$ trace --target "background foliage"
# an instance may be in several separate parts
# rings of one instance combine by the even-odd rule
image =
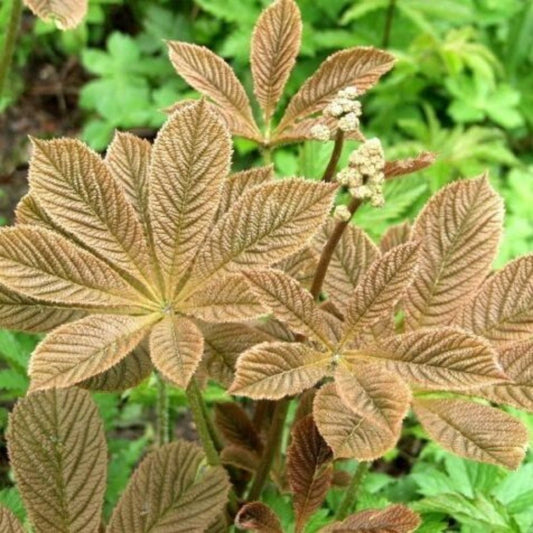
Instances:
[[[413,218],[430,194],[452,180],[489,170],[492,182],[506,200],[506,232],[495,267],[532,249],[533,227],[529,215],[533,197],[533,2],[518,0],[298,0],[304,23],[302,55],[287,87],[290,95],[326,56],[337,49],[359,45],[385,47],[399,58],[395,69],[363,99],[363,128],[367,136],[381,137],[388,160],[426,150],[437,152],[437,163],[423,172],[388,184],[384,209],[361,208],[354,221],[377,239],[389,225]],[[197,97],[175,73],[166,55],[165,39],[184,40],[207,46],[231,62],[247,89],[252,88],[248,62],[250,36],[256,17],[269,0],[129,0],[91,0],[89,16],[77,29],[60,33],[54,25],[35,20],[29,13],[24,16],[7,92],[0,100],[2,157],[0,171],[2,183],[17,176],[13,168],[23,166],[27,153],[24,134],[44,135],[73,130],[98,151],[108,144],[115,128],[129,129],[148,137],[165,121],[163,109],[181,98]],[[488,531],[528,532],[533,525],[532,453],[519,471],[508,474],[497,467],[472,463],[446,454],[432,445],[422,445],[418,426],[410,424],[397,450],[389,454],[367,478],[358,504],[359,508],[383,506],[390,502],[414,502],[413,508],[423,513],[425,522],[419,531],[479,531],[480,523]],[[131,472],[154,435],[153,423],[156,388],[150,381],[124,394],[95,394],[108,433],[110,452],[109,486],[106,497],[106,512],[113,507]],[[27,387],[26,366],[37,337],[0,330],[0,428],[5,430],[8,410]],[[329,157],[332,145],[309,142],[297,147],[282,148],[275,153],[274,161],[279,174],[319,177]],[[54,125],[33,124],[13,140],[12,118],[25,113],[31,100],[56,116]],[[8,470],[5,446],[0,457],[0,501],[20,516],[24,511]],[[193,436],[190,424],[183,414],[184,395],[173,389],[169,405],[176,435]],[[237,166],[251,165],[261,156],[247,140],[237,141]],[[283,497],[268,502],[289,524],[292,510]],[[10,1],[4,1],[0,7],[0,49],[3,37]],[[210,385],[207,400],[230,399],[218,388]],[[309,532],[324,524],[325,513],[319,510]],[[51,90],[46,84],[46,72],[60,84]],[[518,413],[533,430],[533,417]],[[337,495],[334,491],[327,504],[335,508]],[[353,147],[347,142],[345,157]],[[11,156],[20,147],[21,155]]]

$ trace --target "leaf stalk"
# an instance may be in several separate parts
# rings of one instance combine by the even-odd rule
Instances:
[[[348,487],[347,488],[342,501],[337,510],[336,519],[340,521],[345,519],[352,510],[355,504],[362,482],[369,470],[371,462],[359,462]]]

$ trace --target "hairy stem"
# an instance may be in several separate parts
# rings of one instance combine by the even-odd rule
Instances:
[[[341,520],[345,519],[353,508],[362,482],[368,471],[370,466],[370,462],[359,462],[349,485],[346,490],[343,498],[336,514],[336,519]]]
[[[169,407],[167,386],[162,377],[159,373],[156,373],[157,387],[157,445],[162,446],[169,442]]]
[[[327,182],[331,182],[333,178],[337,165],[341,155],[344,141],[344,134],[342,130],[338,129],[335,138],[334,146],[330,160],[322,177],[322,181]]]
[[[390,40],[390,36],[395,9],[396,0],[389,0],[389,4],[387,10],[385,23],[384,30],[381,47],[383,48],[387,48],[389,44]]]
[[[281,444],[284,425],[290,401],[290,398],[283,398],[277,402],[274,412],[272,422],[264,452],[259,465],[248,495],[248,501],[254,501],[259,498],[265,483],[268,477],[273,460]]]
[[[12,0],[11,5],[11,9],[3,49],[0,58],[0,99],[3,94],[8,73],[11,64],[21,16],[22,8],[22,0]]]
[[[327,270],[332,258],[335,249],[346,227],[348,226],[350,219],[346,221],[339,221],[335,227],[324,247],[321,254],[310,291],[312,295],[316,300],[319,296],[326,274]],[[351,217],[362,203],[360,199],[352,198],[348,206]]]

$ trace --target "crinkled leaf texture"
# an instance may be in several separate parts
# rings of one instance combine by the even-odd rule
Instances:
[[[283,533],[282,527],[278,517],[276,515],[268,506],[260,502],[251,502],[244,505],[240,510],[235,519],[235,525],[240,528],[244,528],[252,531],[255,533]]]
[[[346,354],[347,359],[356,364],[359,359],[383,364],[388,370],[398,375],[411,384],[427,389],[468,389],[473,386],[498,382],[508,379],[498,362],[496,352],[484,339],[453,328],[443,327],[424,329],[383,339],[374,344]]]
[[[338,91],[349,86],[356,86],[359,93],[363,93],[374,85],[382,75],[392,68],[394,61],[393,56],[386,52],[369,47],[356,47],[337,52],[328,57],[292,98],[278,127],[278,134],[298,120],[306,117],[321,110],[331,99],[335,97]]]
[[[260,436],[245,410],[240,404],[233,402],[216,403],[215,410],[215,423],[225,440],[231,444],[261,453],[263,449],[263,445]]]
[[[294,66],[300,47],[302,24],[298,7],[294,0],[277,0],[261,14],[253,32],[251,46],[251,67],[254,83],[254,92],[263,112],[265,123],[268,123],[282,94],[291,71]]]
[[[502,346],[508,343],[527,339],[532,336],[533,328],[533,255],[528,255],[515,260],[486,280],[465,308],[463,316],[463,327],[489,339],[495,346]]]
[[[458,181],[445,187],[434,196],[419,215],[412,229],[412,240],[421,241],[421,247],[418,273],[405,298],[406,326],[410,329],[452,323],[457,320],[461,306],[467,302],[488,274],[497,249],[501,234],[503,211],[501,199],[491,187],[486,176],[475,179]]]
[[[87,391],[73,389],[40,391],[19,400],[10,418],[7,437],[10,460],[21,495],[33,526],[38,533],[56,532],[61,533],[98,533],[101,522],[101,515],[106,479],[107,452],[104,432],[97,408]]]
[[[488,406],[459,399],[425,399],[419,398],[414,401],[413,405],[415,413],[423,426],[431,437],[446,449],[466,458],[498,465],[511,469],[517,469],[525,455],[525,450],[528,444],[528,434],[526,428],[515,418],[497,409]]]
[[[290,487],[293,494],[293,499],[296,516],[296,531],[302,531],[308,519],[321,505],[330,487],[333,473],[333,452],[320,434],[313,420],[312,415],[308,415],[293,425],[292,440],[287,453],[287,475]]]
[[[376,424],[372,411],[369,416],[356,414],[351,408],[346,405],[337,392],[335,384],[327,384],[318,391],[314,400],[313,413],[314,419],[321,434],[333,451],[336,458],[354,458],[360,461],[371,461],[381,456],[395,445],[400,435],[401,422],[391,423],[392,430],[385,426]]]
[[[146,533],[154,531],[184,532],[203,531],[221,512],[226,502],[230,486],[227,475],[221,466],[206,466],[204,454],[196,445],[183,441],[177,441],[161,447],[148,455],[133,474],[114,511],[107,529],[107,533]]]
[[[47,20],[51,19],[55,20],[59,28],[65,30],[74,28],[79,25],[86,15],[88,8],[88,0],[24,0],[24,2],[39,18]]]
[[[421,523],[421,518],[415,513],[403,505],[397,504],[388,507],[382,510],[370,509],[356,513],[346,518],[344,521],[333,524],[321,530],[322,533],[410,533],[415,531]]]
[[[151,357],[156,367],[172,382],[185,388],[199,365],[204,349],[200,321],[234,322],[258,317],[266,311],[239,270],[257,266],[268,267],[302,251],[326,217],[335,193],[335,186],[294,179],[273,182],[270,166],[229,175],[231,148],[229,133],[212,105],[203,100],[178,105],[157,136],[154,146],[130,134],[117,134],[104,160],[77,140],[35,141],[30,168],[30,193],[20,203],[17,215],[20,223],[14,228],[0,229],[0,317],[2,324],[31,331],[53,330],[37,348],[31,363],[32,390],[79,385],[86,387],[109,390],[138,383],[152,368],[146,357],[126,357],[153,328]],[[205,367],[223,381],[231,381],[237,350],[233,341],[225,353],[207,357]],[[273,337],[251,330],[242,349]]]
[[[24,530],[21,524],[14,514],[8,509],[4,507],[0,507],[0,530],[4,533],[24,533]]]

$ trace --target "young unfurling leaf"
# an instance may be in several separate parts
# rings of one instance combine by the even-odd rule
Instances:
[[[117,134],[105,161],[78,141],[34,141],[34,152],[30,165],[30,193],[19,210],[20,226],[0,230],[0,316],[5,324],[31,330],[55,328],[37,348],[31,363],[32,389],[69,386],[78,383],[87,386],[116,387],[117,376],[130,375],[132,384],[146,375],[147,364],[140,367],[135,359],[124,359],[152,330],[151,347],[153,364],[168,379],[186,388],[203,355],[203,336],[191,319],[210,321],[234,321],[254,318],[266,311],[238,271],[258,265],[268,267],[302,249],[324,220],[335,193],[335,186],[296,179],[269,183],[271,169],[260,169],[228,178],[231,149],[229,135],[219,117],[204,100],[180,106],[161,129],[152,149],[148,143],[130,135]],[[227,369],[231,375],[233,363]]]
[[[31,394],[18,402],[11,416],[7,435],[10,460],[15,473],[16,480],[32,524],[39,533],[54,531],[61,533],[97,533],[101,522],[101,509],[105,490],[107,455],[104,432],[97,408],[88,392],[76,389],[41,391]]]
[[[230,486],[224,469],[220,466],[213,467],[203,464],[205,460],[203,453],[196,445],[183,441],[176,441],[161,447],[147,456],[136,470],[113,512],[107,531],[109,533],[145,533],[149,531],[169,531],[176,532],[201,531],[216,518],[223,509]]]
[[[282,533],[282,527],[278,517],[276,515],[268,506],[260,502],[251,502],[244,505],[240,510],[235,519],[235,525],[240,528],[245,528],[256,533]]]

